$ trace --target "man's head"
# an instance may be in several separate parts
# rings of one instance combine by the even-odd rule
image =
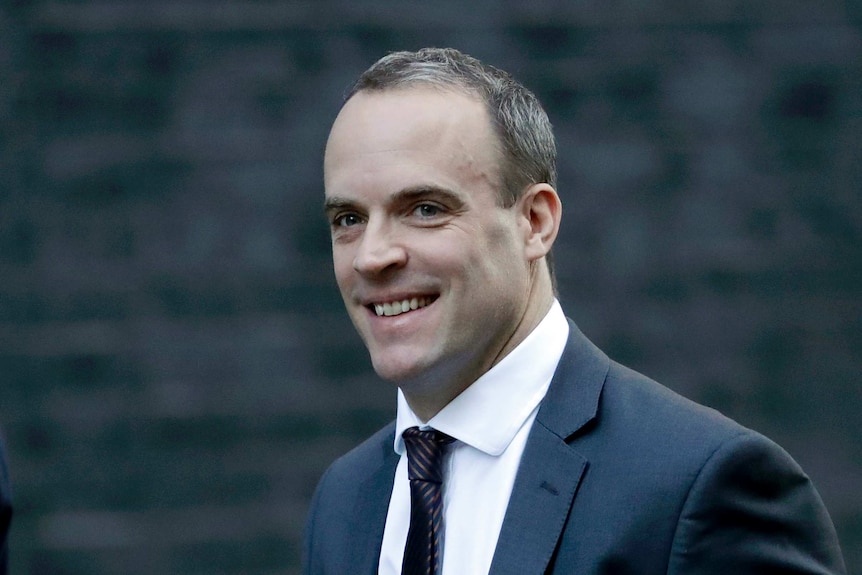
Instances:
[[[478,98],[483,102],[492,122],[500,152],[500,200],[503,205],[511,205],[529,185],[545,182],[556,189],[556,146],[551,124],[546,113],[535,95],[505,72],[451,48],[427,48],[414,52],[395,52],[383,57],[362,74],[347,94],[347,99],[362,91],[380,91],[402,88],[425,86],[450,91],[460,91]]]
[[[505,162],[496,119],[490,114],[487,101],[474,90],[452,82],[411,81],[363,88],[378,62],[351,93],[334,124],[327,145],[324,167],[327,215],[330,222],[335,273],[348,312],[368,348],[377,374],[398,384],[416,413],[427,420],[502,358],[531,332],[553,302],[553,286],[546,259],[558,231],[561,207],[552,184],[541,180],[520,185],[519,194],[510,195],[500,168]],[[468,58],[452,51],[441,51],[446,57]]]

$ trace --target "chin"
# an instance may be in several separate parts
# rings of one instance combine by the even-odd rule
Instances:
[[[372,362],[373,364],[374,370],[380,378],[397,384],[412,379],[417,370],[401,366],[394,366],[385,362],[381,364],[377,362]]]
[[[398,361],[391,357],[386,358],[376,359],[372,355],[372,361],[373,367],[378,376],[385,380],[399,384],[419,379],[423,373],[427,372],[427,366],[415,360],[411,361],[407,360]],[[387,355],[384,353],[379,355]]]

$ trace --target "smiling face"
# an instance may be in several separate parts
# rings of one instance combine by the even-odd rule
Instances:
[[[536,294],[535,254],[529,251],[530,222],[520,201],[508,208],[499,206],[499,152],[487,112],[480,101],[465,94],[419,87],[368,92],[359,92],[348,100],[334,123],[326,149],[324,172],[327,216],[330,223],[335,274],[348,313],[369,350],[375,370],[383,378],[398,383],[415,412],[427,420],[509,352],[530,332],[553,298],[549,289]]]

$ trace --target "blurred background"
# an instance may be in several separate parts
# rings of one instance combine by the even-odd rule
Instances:
[[[343,93],[360,72],[389,50],[452,45],[513,73],[544,101],[557,133],[564,222],[556,253],[561,303],[587,334],[613,357],[775,439],[800,462],[818,487],[839,531],[850,574],[862,575],[862,7],[858,1],[821,0],[684,1],[389,1],[89,0],[67,1],[5,0],[0,5],[0,427],[9,454],[16,509],[11,537],[12,574],[298,574],[303,520],[316,481],[329,462],[394,416],[394,389],[377,379],[341,305],[331,270],[328,230],[322,215],[322,150]]]

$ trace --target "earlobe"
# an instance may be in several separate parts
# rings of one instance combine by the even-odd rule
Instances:
[[[553,187],[545,183],[531,185],[524,193],[521,199],[522,203],[522,214],[527,224],[525,246],[527,258],[531,261],[537,260],[549,253],[557,236],[561,220],[562,206],[558,195]]]

